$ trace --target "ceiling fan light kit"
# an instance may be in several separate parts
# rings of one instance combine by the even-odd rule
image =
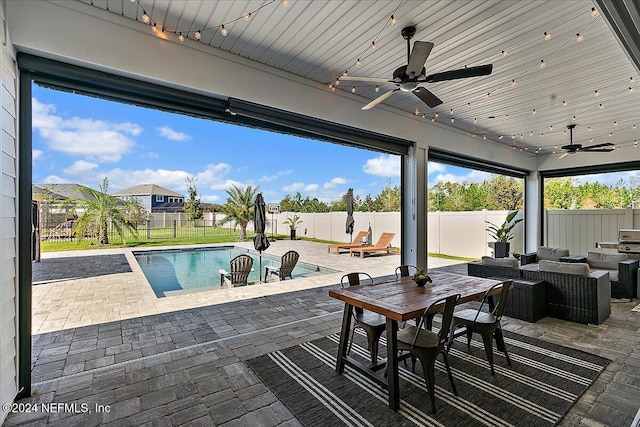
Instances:
[[[413,26],[409,26],[402,29],[401,33],[403,38],[407,41],[407,64],[396,69],[393,73],[391,80],[374,77],[365,77],[342,75],[339,80],[368,82],[373,83],[394,83],[398,88],[390,90],[361,108],[364,110],[371,109],[399,91],[412,93],[429,107],[434,108],[444,102],[420,84],[425,83],[431,83],[471,77],[490,75],[494,66],[491,64],[448,71],[427,75],[425,65],[426,61],[434,46],[432,42],[415,41],[411,50],[411,40],[415,35],[417,29]]]

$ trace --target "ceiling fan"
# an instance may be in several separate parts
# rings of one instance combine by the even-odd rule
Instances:
[[[385,78],[349,76],[345,75],[338,78],[342,81],[358,81],[376,83],[393,83],[399,87],[385,93],[364,106],[362,110],[370,109],[387,99],[396,92],[400,91],[412,93],[428,106],[433,108],[443,103],[436,95],[420,85],[422,83],[430,83],[479,76],[490,75],[492,71],[492,64],[465,68],[426,75],[425,63],[434,45],[430,42],[416,41],[411,52],[410,40],[416,34],[416,29],[413,25],[402,29],[401,35],[407,42],[407,50],[408,64],[400,67],[394,71],[392,81]]]
[[[570,132],[570,144],[560,147],[564,150],[567,150],[558,158],[561,159],[571,154],[574,154],[578,152],[609,152],[614,151],[614,144],[610,143],[605,143],[599,144],[583,147],[581,144],[573,143],[573,130],[576,126],[576,124],[570,124],[566,126]]]

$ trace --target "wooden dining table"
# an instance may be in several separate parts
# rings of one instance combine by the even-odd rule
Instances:
[[[398,323],[420,317],[433,302],[453,294],[461,294],[458,304],[481,299],[489,289],[501,281],[470,276],[441,272],[433,272],[429,274],[433,282],[421,287],[417,286],[411,277],[392,278],[375,282],[371,285],[357,285],[329,291],[329,296],[345,302],[337,360],[336,371],[342,375],[345,365],[351,366],[388,390],[389,407],[398,411],[400,402],[399,389],[398,358],[397,337]],[[387,358],[372,365],[367,365],[347,355],[348,344],[354,307],[358,307],[386,316]],[[378,373],[385,368],[387,372],[386,379]],[[433,307],[434,314],[439,311],[439,307]],[[500,287],[496,287],[495,293],[500,293]]]

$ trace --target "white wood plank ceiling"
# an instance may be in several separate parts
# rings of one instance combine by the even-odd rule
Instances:
[[[445,102],[436,108],[430,109],[411,93],[397,92],[377,108],[396,108],[408,114],[416,113],[425,120],[436,120],[482,138],[486,138],[539,155],[559,155],[561,146],[569,143],[568,124],[576,124],[573,141],[585,145],[611,142],[617,147],[633,147],[640,134],[640,89],[638,72],[600,13],[592,13],[595,4],[588,0],[484,1],[479,0],[435,1],[398,0],[390,1],[351,0],[347,1],[291,0],[283,7],[283,1],[141,0],[80,0],[85,3],[140,22],[177,39],[180,34],[195,41],[197,31],[202,34],[198,42],[328,85],[348,69],[349,75],[391,78],[395,69],[407,63],[406,41],[401,36],[401,29],[411,24],[418,29],[413,41],[428,41],[436,44],[426,62],[427,74],[483,64],[493,64],[493,74],[487,76],[423,84]],[[363,97],[363,105],[396,86],[390,83],[380,84],[380,92],[375,92],[376,83],[342,82],[334,90],[353,91]],[[143,23],[144,12],[151,18],[148,24]],[[223,24],[228,35],[221,34]],[[242,17],[251,12],[249,21]],[[397,21],[391,25],[391,14]],[[377,49],[370,49],[373,40]]]

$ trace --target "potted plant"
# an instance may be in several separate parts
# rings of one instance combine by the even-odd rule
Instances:
[[[425,270],[420,270],[414,274],[413,279],[416,283],[418,287],[419,286],[422,287],[426,285],[426,283],[431,283],[432,279],[423,271]]]
[[[519,211],[513,211],[508,214],[503,223],[499,226],[488,221],[484,221],[490,226],[485,229],[494,240],[495,238],[494,249],[494,258],[501,258],[508,257],[510,245],[509,241],[513,238],[513,230],[516,225],[523,220],[523,218],[515,219],[515,218]]]
[[[290,229],[290,239],[295,241],[296,237],[296,230],[299,225],[303,222],[301,218],[296,214],[292,216],[294,217],[288,217],[282,222],[285,224],[289,225]]]

